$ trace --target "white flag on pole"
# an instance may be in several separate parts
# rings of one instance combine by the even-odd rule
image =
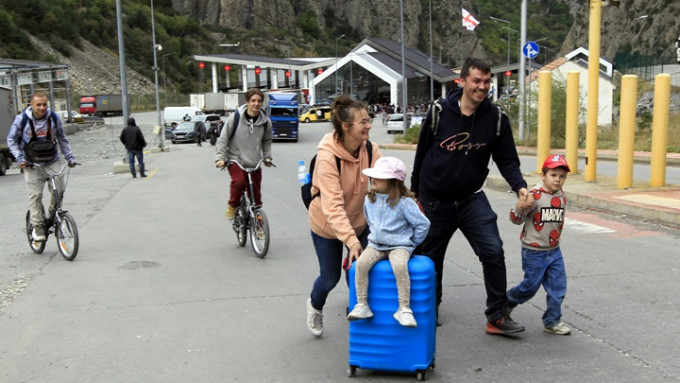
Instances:
[[[469,13],[466,9],[462,9],[462,25],[468,29],[466,30],[473,31],[475,28],[480,22],[474,18],[474,16]]]

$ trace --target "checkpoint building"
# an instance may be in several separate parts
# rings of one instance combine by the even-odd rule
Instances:
[[[407,80],[408,104],[425,102],[430,99],[430,77],[433,81],[433,93],[436,98],[447,93],[457,75],[447,68],[434,62],[430,63],[430,57],[417,49],[405,48],[405,76],[402,77],[401,45],[391,40],[382,38],[366,38],[344,57],[318,58],[276,58],[238,54],[195,55],[193,59],[210,68],[212,92],[243,91],[252,86],[268,90],[291,88],[308,89],[308,103],[314,104],[332,100],[340,94],[348,94],[369,104],[383,103],[401,106],[403,85],[403,77]],[[238,84],[232,87],[229,74],[233,70],[238,72]],[[220,73],[223,67],[225,72],[224,79]]]

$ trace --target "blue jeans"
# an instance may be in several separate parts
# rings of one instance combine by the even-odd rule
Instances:
[[[533,297],[542,284],[547,294],[546,301],[547,307],[542,318],[544,325],[551,327],[559,323],[561,318],[561,305],[566,293],[567,281],[565,267],[561,251],[558,247],[550,250],[534,250],[522,248],[522,268],[524,272],[524,279],[520,284],[510,289],[507,293],[509,304],[514,305],[524,303]]]
[[[414,254],[422,253],[432,259],[434,263],[437,277],[436,285],[437,301],[438,307],[442,300],[442,280],[444,260],[448,244],[456,230],[460,229],[464,235],[482,264],[484,280],[487,297],[485,315],[489,321],[494,321],[504,316],[507,303],[506,291],[507,285],[503,246],[497,224],[497,215],[492,209],[483,190],[474,194],[463,200],[453,202],[433,201],[424,196],[420,196],[420,202],[431,225],[428,234],[421,247],[416,249]]]
[[[340,279],[342,274],[343,250],[344,245],[340,240],[334,239],[328,239],[311,232],[313,242],[316,252],[319,264],[320,275],[315,280],[311,294],[312,306],[318,310],[322,310],[325,305],[327,297],[332,289],[336,286]],[[358,237],[363,248],[366,248],[369,230],[367,227],[362,234]]]
[[[131,173],[134,177],[136,175],[134,158],[136,157],[139,164],[139,168],[140,174],[144,175],[145,174],[143,157],[143,150],[128,150],[128,160]]]

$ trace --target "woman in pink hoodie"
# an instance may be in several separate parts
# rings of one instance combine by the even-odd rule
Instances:
[[[345,96],[339,96],[333,104],[332,122],[334,130],[324,136],[319,144],[314,171],[312,189],[312,196],[319,194],[319,198],[313,198],[309,208],[309,220],[312,238],[319,262],[320,274],[315,281],[310,297],[307,301],[307,326],[314,336],[320,337],[323,333],[322,310],[328,295],[341,278],[343,247],[348,247],[350,263],[357,259],[366,244],[368,232],[362,205],[368,188],[368,177],[362,174],[362,169],[371,167],[373,162],[381,156],[378,146],[368,141],[372,120],[369,116],[367,106],[361,102]],[[372,146],[371,162],[366,147],[369,142]]]

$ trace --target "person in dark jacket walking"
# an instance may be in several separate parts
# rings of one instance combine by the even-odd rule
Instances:
[[[203,123],[201,122],[196,122],[195,125],[194,132],[196,139],[197,146],[202,146],[202,142],[204,138],[205,134],[205,128]]]
[[[128,153],[128,160],[132,177],[136,178],[135,162],[134,161],[136,156],[139,166],[140,177],[146,177],[143,156],[143,149],[147,144],[139,127],[137,126],[134,118],[129,117],[127,126],[121,131],[120,140],[126,148]]]
[[[523,178],[509,120],[487,97],[490,87],[491,70],[489,65],[482,60],[471,58],[464,63],[461,72],[460,84],[462,88],[450,92],[441,103],[442,108],[436,127],[431,128],[432,112],[428,113],[418,141],[411,181],[411,190],[418,198],[431,225],[427,236],[419,250],[433,260],[437,275],[437,309],[442,299],[442,278],[444,259],[449,241],[457,229],[461,230],[482,264],[487,297],[485,314],[487,318],[486,332],[490,334],[510,334],[523,331],[524,327],[514,322],[507,313],[506,272],[503,247],[497,224],[497,215],[492,209],[482,187],[488,174],[489,161],[492,157],[503,177],[517,194],[519,199],[529,204],[527,184]]]

